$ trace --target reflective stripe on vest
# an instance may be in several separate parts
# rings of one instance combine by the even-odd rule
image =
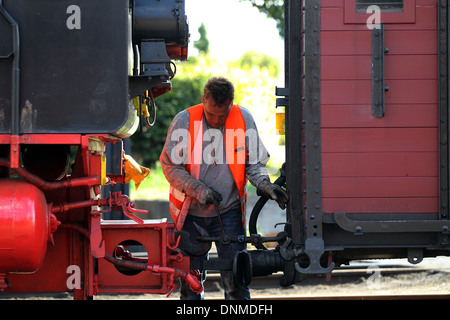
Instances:
[[[245,141],[245,121],[238,105],[233,104],[229,114],[225,123],[225,135],[224,140],[226,160],[238,189],[241,204],[242,214],[242,222],[245,227],[246,206],[247,196],[247,180],[245,171],[247,156],[247,149]],[[188,149],[186,169],[195,179],[199,179],[199,174],[201,162],[202,153],[203,149],[198,150],[195,143],[203,144],[202,130],[203,126],[203,103],[187,109],[189,113],[189,126]],[[191,203],[191,198],[186,197],[185,193],[171,186],[169,199],[170,201],[170,209],[171,215],[176,224],[176,228],[180,231],[183,225]],[[232,139],[232,144],[228,142]]]

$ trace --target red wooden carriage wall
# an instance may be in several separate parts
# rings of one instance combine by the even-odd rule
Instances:
[[[355,0],[321,1],[321,123],[323,178],[323,208],[324,212],[375,213],[438,212],[438,111],[437,2],[428,0],[412,0],[402,1],[402,9],[397,12],[385,12],[381,10],[380,21],[384,26],[384,75],[386,90],[384,116],[376,117],[372,112],[372,31],[366,24],[371,14],[357,12]]]

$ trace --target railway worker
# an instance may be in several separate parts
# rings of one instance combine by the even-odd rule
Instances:
[[[194,223],[207,231],[210,237],[219,237],[224,233],[228,235],[245,235],[245,208],[247,180],[257,187],[258,193],[278,202],[279,206],[284,209],[288,200],[288,195],[280,186],[271,183],[265,165],[270,157],[259,138],[254,120],[247,110],[234,104],[234,85],[224,77],[213,77],[207,81],[202,97],[202,103],[182,111],[175,116],[169,128],[164,148],[160,157],[160,162],[166,178],[170,184],[170,211],[178,230],[188,231],[193,238],[201,236]],[[250,299],[250,294],[247,287],[236,288],[233,284],[231,271],[221,271],[221,277],[226,299]],[[246,245],[234,243],[226,245],[216,243],[219,259],[232,260],[236,252],[244,250]],[[181,299],[202,299],[204,294],[198,295],[190,291],[185,283],[181,282]],[[207,259],[204,257],[191,257],[191,259]]]

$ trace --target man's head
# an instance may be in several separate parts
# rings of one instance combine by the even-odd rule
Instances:
[[[222,77],[214,77],[208,80],[204,88],[204,92],[202,97],[202,101],[204,105],[204,111],[207,122],[214,128],[218,128],[224,125],[232,105],[234,98],[234,86],[230,81]]]

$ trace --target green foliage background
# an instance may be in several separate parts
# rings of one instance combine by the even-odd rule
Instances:
[[[192,78],[177,76],[172,80],[172,90],[169,92],[155,99],[156,105],[156,124],[152,127],[143,126],[140,132],[140,128],[130,139],[131,143],[131,153],[134,159],[143,166],[153,168],[158,160],[164,144],[169,126],[172,120],[177,113],[186,108],[197,103],[201,102],[201,93],[203,89],[202,85],[205,81],[205,75],[199,74]]]
[[[166,199],[169,191],[169,186],[163,174],[158,160],[166,139],[168,129],[172,120],[177,113],[191,106],[201,103],[203,88],[208,79],[213,76],[223,76],[232,81],[235,87],[235,103],[248,109],[252,114],[258,128],[260,137],[271,155],[271,159],[268,164],[269,174],[276,175],[284,160],[284,148],[279,142],[282,137],[275,135],[275,86],[284,86],[280,78],[282,71],[278,60],[263,53],[252,51],[247,52],[239,59],[235,61],[219,61],[209,56],[209,43],[205,26],[202,24],[199,29],[200,39],[194,42],[194,46],[199,52],[199,56],[191,56],[187,62],[177,62],[177,75],[172,80],[172,90],[156,99],[157,112],[155,125],[151,127],[142,126],[130,139],[131,145],[131,155],[141,165],[151,168],[151,173],[142,183],[138,190],[134,188],[134,183],[130,182],[131,186],[130,191],[133,199]],[[255,193],[254,187],[250,186],[249,191]],[[268,8],[258,8],[263,11]]]
[[[137,131],[131,138],[131,153],[134,159],[143,166],[155,168],[165,141],[168,128],[174,116],[182,110],[193,105],[200,103],[205,83],[211,76],[225,76],[235,84],[235,102],[249,110],[255,119],[262,136],[263,141],[267,145],[269,138],[273,138],[275,129],[275,122],[267,126],[275,112],[275,102],[274,89],[280,73],[279,64],[277,60],[264,54],[251,51],[243,55],[239,60],[228,62],[218,61],[212,58],[207,54],[201,54],[197,57],[193,57],[188,61],[177,64],[177,74],[172,81],[172,90],[156,99],[157,110],[156,117],[156,124],[152,127],[144,127],[141,132]]]

